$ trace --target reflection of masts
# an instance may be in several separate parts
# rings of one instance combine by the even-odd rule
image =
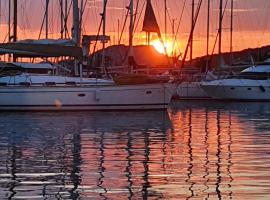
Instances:
[[[217,154],[216,152],[217,160],[216,164],[217,168],[217,176],[216,189],[216,193],[218,197],[218,199],[221,199],[222,196],[221,195],[220,187],[221,181],[221,177],[222,179],[221,174],[221,134],[220,117],[220,112],[218,109],[217,114]]]
[[[76,190],[78,189],[78,185],[79,186],[81,181],[80,176],[80,170],[81,172],[80,166],[82,162],[81,155],[81,136],[79,133],[75,133],[73,136],[72,143],[73,143],[72,154],[73,158],[72,165],[71,178],[72,184],[73,182],[73,187],[70,192],[71,198],[72,199],[77,199],[79,198],[79,194]]]
[[[11,179],[12,181],[9,188],[10,193],[11,193],[9,197],[7,198],[9,199],[13,199],[15,197],[16,193],[15,188],[17,184],[16,181],[17,183],[17,178],[16,174],[17,170],[16,161],[16,155],[18,155],[18,151],[15,143],[12,144],[12,148],[11,151],[12,149],[11,164],[11,177],[12,177]]]
[[[100,176],[98,180],[99,181],[97,185],[100,188],[104,191],[104,193],[107,193],[107,189],[103,187],[103,182],[104,182],[103,180],[104,176],[103,174],[105,170],[105,168],[103,166],[105,158],[104,151],[105,147],[104,142],[104,134],[103,132],[100,136],[100,148],[99,146],[100,154],[100,158],[99,162],[100,160],[99,167],[99,172],[98,172]],[[103,195],[103,194],[101,191],[99,195],[103,198],[106,199],[107,199],[107,197]]]
[[[192,172],[193,168],[193,155],[192,151],[193,153],[192,142],[192,111],[190,108],[189,113],[189,124],[188,122],[189,129],[188,134],[189,132],[188,141],[188,147],[189,151],[188,149],[189,160],[188,169],[187,167],[188,174],[187,172],[188,177],[186,181],[189,185],[190,182],[190,185],[189,190],[191,194],[185,199],[189,199],[193,197],[194,195],[193,187],[195,183],[193,182],[191,182],[192,175],[193,171]]]
[[[229,111],[229,126],[228,137],[229,135],[228,144],[228,163],[227,172],[229,173],[227,173],[230,179],[229,180],[228,186],[230,190],[229,195],[230,199],[233,199],[233,193],[231,189],[232,187],[232,183],[234,179],[233,179],[231,171],[231,168],[233,164],[232,161],[232,152],[231,148],[232,142],[232,132],[231,130],[232,126],[231,111]]]
[[[125,172],[126,170],[126,175],[128,179],[127,182],[128,180],[128,187],[129,195],[128,199],[131,200],[134,195],[134,194],[132,190],[133,185],[131,169],[132,167],[132,159],[131,161],[132,153],[132,138],[130,132],[129,132],[127,136],[128,136],[127,146],[126,151],[127,149],[127,166]]]
[[[204,142],[206,150],[205,163],[204,165],[205,169],[205,176],[204,174],[203,178],[206,179],[205,183],[204,183],[206,187],[207,188],[203,191],[206,192],[209,188],[208,183],[210,179],[208,178],[210,177],[208,177],[210,173],[209,172],[209,166],[208,166],[210,162],[209,161],[209,146],[210,146],[208,141],[209,135],[209,129],[208,125],[209,121],[208,116],[208,110],[206,110],[205,113],[205,138]],[[209,193],[207,193],[207,198],[209,198]]]
[[[143,134],[145,135],[144,139],[145,149],[145,160],[143,162],[144,169],[144,173],[143,180],[144,180],[142,192],[143,192],[143,199],[146,200],[148,199],[148,188],[150,187],[149,178],[149,165],[150,157],[149,159],[150,153],[150,146],[149,148],[150,142],[150,136],[148,131],[147,131]]]

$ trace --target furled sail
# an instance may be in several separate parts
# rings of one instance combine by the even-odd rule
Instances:
[[[145,14],[144,18],[142,31],[149,32],[155,32],[159,35],[161,34],[159,26],[157,22],[156,16],[155,16],[153,8],[151,2],[151,0],[147,0],[146,11],[145,9]]]
[[[32,42],[28,43],[27,42],[17,43],[0,43],[0,55],[7,54],[13,54],[17,56],[18,57],[51,57],[70,56],[75,57],[78,59],[82,59],[82,50],[80,47],[72,46],[61,45],[53,43],[48,43],[44,41],[43,42],[45,43],[36,43]]]

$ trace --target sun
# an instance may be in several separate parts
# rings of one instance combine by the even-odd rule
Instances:
[[[149,43],[158,51],[158,52],[162,54],[166,54],[165,51],[165,50],[166,47],[166,51],[168,55],[171,55],[173,52],[173,43],[170,41],[165,42],[164,44],[165,46],[165,48],[164,49],[164,47],[161,41],[157,39],[158,40],[154,40]]]

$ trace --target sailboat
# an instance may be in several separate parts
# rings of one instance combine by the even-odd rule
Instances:
[[[254,64],[246,69],[240,72],[238,75],[211,81],[201,83],[203,89],[207,92],[207,94],[216,99],[233,100],[256,101],[260,100],[265,101],[270,101],[270,89],[269,91],[270,85],[270,66],[269,62],[258,65]],[[221,31],[222,13],[220,14],[219,43],[219,56],[221,49]],[[232,9],[231,16],[233,16],[233,1],[231,1],[231,5]],[[232,59],[232,38],[231,40],[231,61]],[[231,27],[231,39],[232,37],[232,25]],[[222,11],[222,0],[220,6]]]
[[[127,74],[124,74],[118,75],[114,77],[114,81],[118,84],[122,85],[125,84],[134,84],[165,83],[169,81],[170,81],[170,77],[153,76],[146,74],[142,74],[131,73]],[[163,44],[163,42],[161,37],[161,33],[152,5],[151,0],[147,0],[146,3],[145,15],[144,16],[142,31],[146,32],[147,44],[149,47],[150,43],[150,34],[152,33],[156,33]],[[131,0],[130,3],[129,9],[130,13],[129,40],[128,60],[132,68],[137,65],[133,53],[133,29],[134,24],[133,17],[133,0]],[[164,49],[165,51],[165,46]]]
[[[73,46],[54,43],[52,44],[30,43],[22,43],[18,42],[16,43],[0,44],[0,50],[1,54],[12,54],[16,56],[45,57],[53,57],[70,56],[75,58],[75,67],[79,73],[78,77],[73,77],[57,75],[35,74],[20,72],[0,75],[0,110],[93,110],[136,109],[166,109],[171,100],[174,86],[168,83],[160,83],[133,85],[116,85],[113,81],[109,80],[83,77],[81,61],[82,57],[82,50],[78,45]],[[80,43],[80,36],[78,14],[79,16],[78,0],[73,0],[73,26],[74,28],[73,41],[76,45]]]

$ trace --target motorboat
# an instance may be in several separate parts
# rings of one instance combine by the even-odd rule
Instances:
[[[223,79],[219,79],[211,81],[206,81],[201,84],[202,88],[204,89],[207,94],[216,99],[233,100],[256,101],[262,100],[263,101],[270,101],[270,64],[263,64],[261,65],[254,65],[242,71],[237,75],[229,77]]]

